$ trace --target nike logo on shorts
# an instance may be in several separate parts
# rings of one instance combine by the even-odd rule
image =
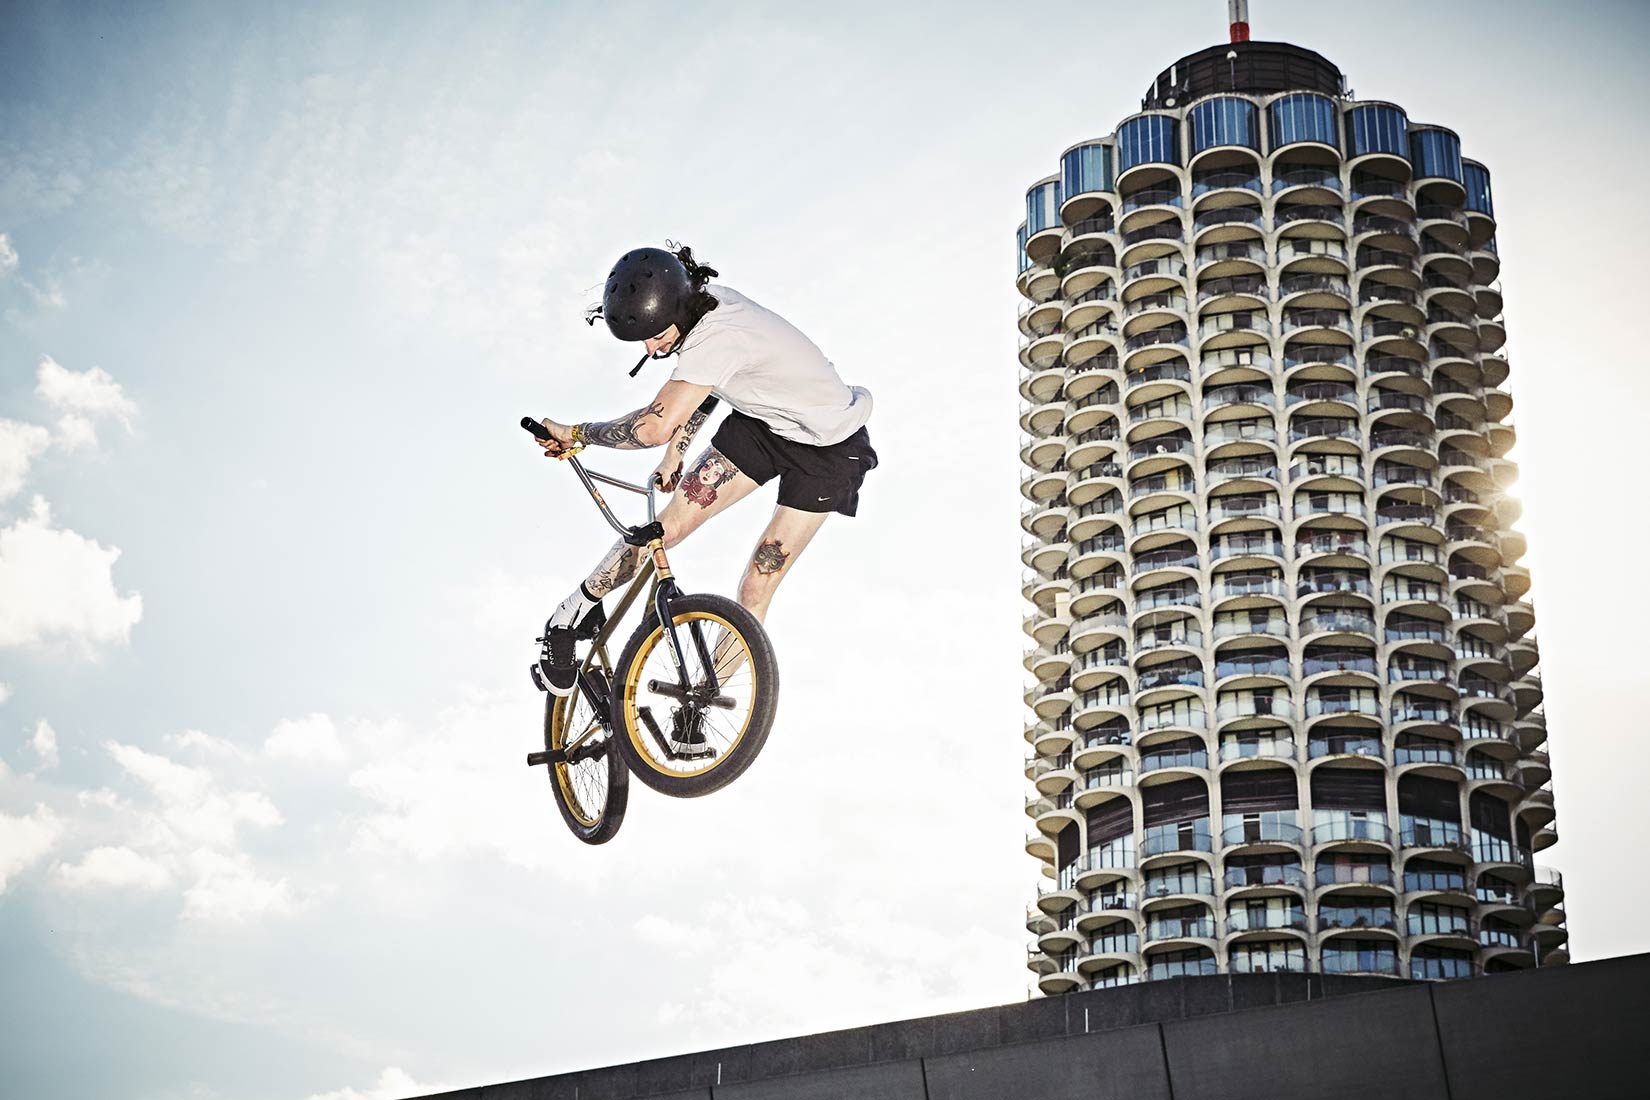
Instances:
[[[829,496],[824,496],[822,497],[818,497],[817,500],[819,502],[825,502],[831,499]]]

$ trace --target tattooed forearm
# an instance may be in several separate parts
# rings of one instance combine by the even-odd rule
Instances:
[[[620,449],[643,449],[656,445],[644,442],[639,434],[649,417],[662,420],[664,413],[663,402],[656,402],[649,406],[638,410],[612,421],[583,423],[578,426],[581,437],[590,444]]]
[[[599,597],[604,595],[633,578],[639,565],[641,549],[621,541],[616,543],[586,581],[584,586],[590,594]]]
[[[752,566],[757,573],[767,575],[776,573],[783,569],[790,554],[782,549],[782,542],[777,539],[770,539],[762,542],[753,555]]]

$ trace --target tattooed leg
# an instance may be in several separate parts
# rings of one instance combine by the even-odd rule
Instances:
[[[702,509],[708,509],[716,504],[720,490],[741,473],[736,466],[713,446],[704,451],[682,483],[681,495]]]
[[[622,540],[616,543],[584,583],[585,590],[592,596],[599,598],[632,579],[636,574],[641,558],[641,548],[629,545]]]
[[[740,583],[739,602],[756,616],[759,621],[764,621],[771,600],[777,587],[827,518],[828,513],[813,513],[778,505],[748,564]],[[718,646],[714,657],[719,677],[730,675],[744,663],[743,648],[732,644],[730,639],[724,639]]]

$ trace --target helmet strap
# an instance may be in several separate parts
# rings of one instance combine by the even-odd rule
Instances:
[[[628,373],[629,378],[635,378],[640,371],[653,358],[663,359],[675,354],[681,347],[687,336],[702,317],[700,314],[688,321],[685,327],[679,326],[679,335],[673,343],[671,350],[661,355],[656,356],[645,354]]]

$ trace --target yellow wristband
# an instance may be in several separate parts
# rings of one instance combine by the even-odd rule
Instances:
[[[575,424],[570,427],[570,437],[573,444],[578,445],[583,445],[586,441],[583,434],[581,425]]]

